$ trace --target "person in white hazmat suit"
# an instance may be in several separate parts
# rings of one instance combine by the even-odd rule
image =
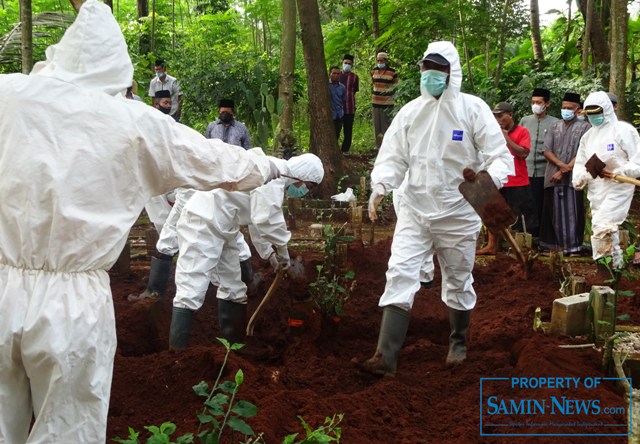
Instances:
[[[591,239],[593,260],[597,260],[607,256],[612,257],[613,268],[619,268],[622,264],[622,251],[619,245],[619,226],[627,217],[634,194],[635,185],[599,177],[593,178],[584,165],[595,154],[606,164],[605,171],[635,178],[640,176],[640,138],[635,128],[628,123],[618,120],[610,99],[606,92],[600,91],[589,95],[584,103],[584,110],[592,127],[581,138],[573,170],[573,186],[579,190],[588,187],[587,195],[591,208],[593,233]]]
[[[0,107],[0,285],[0,443],[104,443],[116,341],[115,320],[107,270],[115,263],[125,244],[130,229],[151,197],[185,185],[205,190],[220,187],[233,190],[249,191],[278,176],[277,167],[265,156],[253,156],[241,148],[209,139],[140,102],[126,99],[124,93],[132,81],[133,68],[122,33],[109,7],[95,0],[86,1],[58,44],[46,49],[46,60],[37,64],[29,75],[18,74],[0,75],[5,91]]]
[[[463,169],[487,170],[499,189],[514,172],[513,159],[508,150],[501,130],[487,104],[477,97],[460,92],[462,76],[458,53],[451,42],[431,42],[419,63],[421,71],[421,95],[404,106],[395,117],[386,133],[371,174],[372,192],[369,202],[369,217],[375,221],[377,207],[384,195],[399,187],[406,177],[407,184],[402,197],[393,239],[384,292],[379,302],[383,312],[377,347],[373,357],[359,365],[366,371],[376,375],[395,375],[398,355],[406,337],[414,296],[419,287],[420,268],[424,260],[435,253],[440,265],[442,280],[441,298],[448,307],[451,331],[447,364],[460,364],[466,357],[466,336],[470,320],[470,314],[476,303],[472,273],[477,238],[481,225],[479,217],[457,188],[463,180]]]
[[[180,188],[175,191],[175,201],[161,230],[159,238],[156,244],[156,256],[151,258],[151,266],[147,286],[141,294],[132,294],[128,296],[128,301],[138,301],[152,297],[163,298],[168,284],[173,258],[179,251],[178,235],[176,226],[185,205],[196,191],[188,188]],[[248,286],[251,282],[253,277],[251,262],[251,251],[242,234],[239,232],[236,238],[237,246],[240,252],[239,256],[242,279]]]
[[[222,190],[215,190],[208,192],[196,192],[185,206],[177,225],[180,252],[176,268],[176,295],[173,301],[173,310],[170,331],[170,348],[177,349],[187,348],[191,321],[194,312],[203,305],[209,281],[217,281],[218,319],[220,334],[231,342],[240,342],[244,337],[246,327],[247,289],[237,265],[239,253],[236,240],[241,225],[248,225],[252,242],[259,256],[263,259],[268,260],[275,270],[289,266],[290,260],[287,244],[291,237],[286,225],[282,207],[285,191],[289,197],[301,197],[307,194],[310,188],[320,183],[325,175],[321,160],[313,154],[306,153],[287,160],[275,159],[283,176],[250,192],[230,192]]]

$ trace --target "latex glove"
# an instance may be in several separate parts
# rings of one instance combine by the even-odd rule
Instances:
[[[369,199],[368,206],[369,218],[373,221],[377,220],[377,213],[376,211],[379,204],[383,198],[386,193],[385,187],[380,183],[378,183],[372,186],[372,192]]]
[[[290,265],[290,258],[288,250],[286,246],[280,246],[276,247],[276,251],[269,256],[269,262],[270,264],[276,272],[282,270],[282,269],[287,270]]]
[[[268,159],[269,161],[270,170],[269,175],[265,183],[267,183],[271,181],[280,177],[281,173],[277,166],[272,160]]]
[[[590,177],[589,173],[584,173],[581,175],[573,178],[572,182],[574,189],[578,190],[582,190],[587,185],[588,181],[588,177]]]

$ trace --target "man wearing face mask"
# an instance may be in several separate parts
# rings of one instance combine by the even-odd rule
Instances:
[[[573,186],[579,190],[588,187],[587,195],[591,208],[593,234],[591,238],[593,260],[597,260],[604,257],[611,257],[614,269],[622,266],[622,251],[619,245],[619,236],[618,227],[625,221],[634,195],[635,185],[600,177],[593,178],[584,165],[595,154],[606,164],[605,171],[635,178],[640,177],[640,138],[635,128],[627,122],[619,121],[615,114],[613,106],[606,92],[600,91],[589,95],[585,101],[584,109],[588,119],[592,126],[581,138],[573,170]]]
[[[397,71],[389,66],[388,57],[387,53],[383,52],[378,52],[376,59],[376,65],[371,72],[372,88],[372,111],[376,146],[379,150],[383,137],[389,126],[392,119],[391,115],[394,104],[394,91],[398,81]]]
[[[523,126],[529,131],[531,138],[531,150],[526,160],[534,206],[535,206],[536,218],[537,223],[533,226],[526,228],[536,239],[539,235],[539,220],[541,222],[544,193],[544,177],[546,169],[547,160],[544,156],[544,143],[545,137],[551,124],[560,120],[547,114],[548,109],[551,104],[550,100],[551,92],[543,88],[534,88],[531,99],[531,107],[533,114],[526,116],[521,119],[519,124]]]
[[[540,247],[543,251],[562,250],[565,255],[579,255],[582,247],[585,225],[585,211],[582,191],[575,190],[571,184],[573,167],[581,137],[589,130],[590,124],[577,120],[576,113],[580,106],[581,99],[579,94],[567,92],[562,99],[561,120],[551,124],[545,138],[543,154],[548,161],[545,172],[542,218],[540,226]]]
[[[359,77],[353,72],[354,56],[347,53],[343,59],[342,71],[340,75],[340,83],[344,85],[346,89],[346,98],[344,106],[343,126],[344,132],[344,136],[341,148],[342,153],[345,154],[349,152],[352,142],[352,133],[355,116],[356,104],[355,96],[359,89]]]
[[[171,109],[169,114],[177,121],[180,121],[182,105],[182,92],[180,89],[177,79],[167,74],[167,70],[165,62],[160,59],[156,60],[154,69],[155,75],[150,83],[148,96],[152,97],[152,105],[157,106],[156,92],[164,90],[169,91],[171,96]]]
[[[221,335],[232,342],[241,342],[245,335],[247,304],[246,287],[241,278],[241,273],[238,267],[239,255],[236,239],[242,225],[248,225],[252,243],[261,258],[268,261],[276,271],[289,266],[290,258],[287,245],[291,235],[287,228],[282,206],[285,193],[290,197],[302,197],[314,186],[321,182],[324,175],[322,163],[317,156],[308,153],[286,160],[271,158],[283,172],[282,178],[257,189],[253,192],[226,192],[220,193],[196,192],[186,204],[178,221],[177,228],[180,255],[176,267],[176,295],[173,301],[173,311],[170,332],[170,347],[174,349],[187,348],[191,321],[194,312],[201,307],[210,281],[217,282],[218,320]]]
[[[395,374],[398,356],[407,332],[414,296],[420,286],[420,272],[424,260],[436,254],[442,275],[441,298],[448,308],[451,332],[446,363],[452,365],[461,364],[466,358],[466,338],[472,310],[476,302],[472,273],[475,257],[476,242],[481,224],[479,216],[459,192],[458,186],[463,180],[463,169],[469,167],[476,171],[486,169],[499,189],[514,172],[513,158],[506,146],[502,131],[487,104],[477,97],[460,92],[462,73],[458,52],[451,42],[431,42],[419,63],[421,73],[421,95],[404,106],[395,117],[386,133],[371,175],[372,193],[369,202],[369,218],[377,219],[376,209],[384,195],[398,188],[406,180],[397,218],[384,290],[379,302],[383,311],[377,347],[373,357],[361,364],[363,371],[382,376]]]
[[[205,132],[205,137],[212,139],[220,139],[225,142],[234,145],[240,146],[248,150],[252,148],[250,137],[247,127],[241,122],[235,120],[235,105],[233,100],[229,99],[222,99],[219,103],[219,118],[215,121],[209,124]]]
[[[165,114],[170,114],[172,102],[171,96],[169,91],[165,90],[156,91],[154,98],[154,107],[160,111]]]

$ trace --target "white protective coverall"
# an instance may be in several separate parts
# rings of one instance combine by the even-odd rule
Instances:
[[[460,92],[462,76],[458,53],[450,42],[434,42],[429,45],[426,53],[438,53],[450,62],[449,84],[437,101],[421,87],[422,95],[404,106],[395,117],[385,135],[371,175],[372,185],[383,184],[386,193],[399,187],[407,175],[407,183],[400,204],[387,273],[385,290],[379,301],[381,307],[395,305],[405,310],[410,310],[419,285],[420,268],[424,260],[435,253],[439,261],[442,277],[442,299],[448,307],[458,310],[471,310],[475,305],[476,299],[471,272],[474,264],[476,241],[481,224],[479,217],[457,188],[463,180],[462,169],[469,167],[476,171],[486,169],[500,188],[507,180],[507,176],[514,174],[513,158],[508,150],[500,128],[487,104],[477,97]]]
[[[573,184],[576,189],[588,188],[587,196],[591,206],[593,235],[591,237],[593,260],[606,256],[612,256],[614,268],[622,265],[622,252],[619,245],[618,226],[623,223],[628,214],[635,190],[635,185],[598,177],[594,178],[586,171],[585,164],[595,153],[606,165],[605,171],[636,178],[640,175],[640,138],[635,128],[627,122],[619,121],[616,116],[610,100],[606,92],[600,91],[589,95],[585,101],[584,106],[596,105],[602,107],[605,120],[600,126],[594,126],[582,136],[573,170]]]
[[[218,282],[217,298],[243,304],[247,301],[246,286],[241,279],[236,239],[241,225],[249,225],[250,238],[261,259],[268,259],[276,247],[278,254],[285,249],[291,235],[287,228],[282,206],[286,188],[297,180],[282,177],[248,193],[217,190],[206,192],[196,192],[187,203],[177,224],[180,252],[176,267],[176,295],[173,302],[174,307],[198,310],[203,304],[209,282]],[[284,174],[306,181],[320,183],[324,175],[322,163],[317,156],[307,153],[287,160],[271,159],[279,163],[278,168]]]
[[[176,200],[162,228],[156,247],[158,252],[169,256],[173,256],[177,254],[179,250],[178,236],[177,231],[177,224],[185,205],[190,199],[196,191],[192,189],[186,189],[182,188],[177,190],[175,194]],[[246,242],[241,232],[239,232],[236,239],[240,261],[248,260],[251,256],[250,248]]]
[[[115,322],[108,272],[124,247],[130,229],[151,197],[185,185],[205,190],[217,187],[247,191],[262,185],[270,176],[270,164],[266,156],[253,156],[241,148],[207,138],[141,102],[125,99],[124,92],[132,81],[133,68],[122,33],[109,7],[95,0],[87,0],[59,43],[46,49],[46,61],[38,63],[30,74],[0,75],[4,91],[0,106],[0,281],[0,443],[104,443],[116,340]],[[32,414],[36,417],[30,432]]]

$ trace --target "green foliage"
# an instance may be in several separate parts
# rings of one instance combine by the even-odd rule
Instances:
[[[269,86],[266,82],[260,83],[259,96],[259,101],[256,97],[252,90],[243,82],[239,82],[244,93],[248,105],[248,109],[252,112],[253,120],[257,133],[253,141],[253,145],[265,148],[272,147],[274,151],[276,146],[275,136],[280,132],[278,119],[282,112],[284,105],[282,101],[277,98],[277,94],[271,92]],[[260,66],[256,66],[253,78],[261,79],[263,78]]]
[[[297,441],[296,440],[298,433],[286,436],[282,444],[319,444],[333,442],[340,443],[342,429],[338,427],[344,416],[344,414],[336,414],[329,418],[325,418],[323,425],[319,426],[315,430],[304,420],[302,416],[298,416],[298,417],[302,424],[306,434],[306,437],[301,440]]]
[[[346,244],[356,239],[352,236],[343,236],[345,225],[334,231],[332,225],[326,223],[323,227],[323,238],[324,254],[323,263],[317,266],[318,274],[315,281],[309,283],[309,293],[323,316],[330,317],[336,316],[341,318],[344,314],[344,305],[349,300],[351,293],[356,284],[354,271],[344,271],[338,262],[342,261],[346,252]]]
[[[258,410],[256,406],[246,401],[236,399],[237,392],[244,379],[244,372],[240,368],[236,373],[233,381],[220,381],[230,353],[243,347],[243,344],[231,344],[223,338],[217,338],[226,348],[226,354],[215,382],[210,389],[207,383],[203,381],[192,387],[196,394],[205,398],[203,411],[198,416],[200,425],[196,434],[200,442],[208,444],[219,444],[225,430],[229,430],[231,435],[231,441],[234,442],[234,431],[246,437],[256,435],[244,419],[256,416]],[[160,427],[152,426],[145,426],[151,435],[146,441],[146,444],[185,444],[194,442],[194,433],[188,433],[181,436],[172,442],[170,437],[176,432],[176,425],[170,422],[165,422]],[[128,439],[115,438],[115,441],[124,444],[139,444],[139,433],[130,427]]]

